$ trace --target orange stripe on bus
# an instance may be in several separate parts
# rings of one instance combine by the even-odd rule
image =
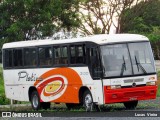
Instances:
[[[67,87],[64,93],[58,98],[54,100],[48,102],[58,102],[73,103],[79,103],[79,90],[82,85],[82,81],[80,77],[76,71],[70,68],[55,68],[57,69],[53,69],[48,71],[39,77],[39,78],[44,79],[45,79],[51,76],[56,75],[61,75],[65,77],[66,78],[68,82]],[[37,81],[34,83],[34,87],[35,86],[41,82],[43,81]],[[40,89],[42,88],[38,88],[38,90],[39,94],[43,94],[41,90]],[[49,95],[45,93],[44,96],[48,96]],[[63,86],[62,90],[64,88]],[[52,80],[51,82],[53,82]],[[44,86],[43,84],[42,86]],[[57,92],[56,93],[57,95]]]

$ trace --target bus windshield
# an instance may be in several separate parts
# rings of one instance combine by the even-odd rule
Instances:
[[[105,45],[101,46],[102,58],[102,62],[104,69],[104,77],[113,77],[126,76],[139,75],[155,73],[155,70],[153,57],[151,49],[149,42],[139,42],[137,43],[126,43],[109,45]]]

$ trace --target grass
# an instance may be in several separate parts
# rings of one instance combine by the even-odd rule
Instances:
[[[4,83],[3,78],[2,67],[0,67],[0,95],[4,93]]]
[[[157,82],[158,86],[157,97],[160,97],[160,71],[157,72],[158,81]]]
[[[160,85],[158,86],[157,97],[160,97]]]
[[[74,109],[68,110],[66,106],[64,105],[66,104],[61,103],[63,104],[54,105],[56,104],[52,103],[51,108],[46,110],[42,109],[37,111],[42,113],[45,112],[85,112],[85,109],[82,107]],[[109,112],[124,111],[129,111],[124,107],[123,103],[117,103],[113,104],[109,104],[101,106],[100,105],[101,112]],[[139,101],[138,105],[135,110],[140,110],[155,109],[155,108],[159,109],[160,107],[159,103],[155,103],[144,101]],[[0,111],[14,111],[21,112],[19,111],[31,112],[33,111],[34,113],[34,111],[31,106],[18,106],[14,107],[12,109],[10,108],[0,108]]]

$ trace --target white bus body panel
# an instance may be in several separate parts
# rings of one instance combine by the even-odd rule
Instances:
[[[5,89],[7,98],[13,99],[16,100],[25,101],[29,101],[29,99],[28,92],[30,87],[33,86],[36,79],[37,78],[46,72],[55,68],[39,68],[37,69],[22,69],[8,70],[4,70],[4,73],[3,71],[5,82],[4,80],[5,85]],[[79,75],[82,81],[82,85],[87,87],[90,89],[93,99],[94,102],[103,104],[103,100],[102,87],[101,80],[93,80],[90,75],[90,73],[88,69],[88,67],[81,67],[81,69],[78,67],[73,67],[75,68],[70,68],[76,71]],[[19,73],[21,72],[25,72],[29,75],[22,75],[26,73],[22,73],[21,76],[27,76],[23,78],[20,78]],[[29,79],[32,81],[28,81]],[[29,78],[33,78],[31,79]]]

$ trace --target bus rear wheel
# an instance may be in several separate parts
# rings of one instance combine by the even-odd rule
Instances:
[[[33,91],[31,94],[31,104],[33,109],[36,110],[40,109],[41,108],[41,104],[39,96],[37,91]]]
[[[124,102],[124,107],[125,105],[126,109],[135,109],[137,107],[138,101],[132,101],[128,102]]]
[[[40,102],[40,98],[38,92],[37,91],[33,91],[31,94],[31,104],[33,109],[36,110],[42,109],[40,108],[47,110],[45,109],[49,109],[51,104],[49,103],[51,102]]]

